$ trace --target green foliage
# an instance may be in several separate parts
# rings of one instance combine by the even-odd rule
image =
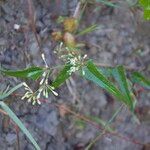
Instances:
[[[150,0],[139,0],[139,3],[142,8],[143,8],[144,12],[144,19],[146,20],[150,20]]]
[[[72,65],[65,65],[65,66],[60,72],[57,76],[55,80],[53,81],[52,86],[52,87],[57,88],[62,84],[70,77],[70,73],[69,72]]]
[[[106,122],[99,117],[93,116],[88,117],[93,121],[102,126],[105,127],[105,126],[107,122]],[[107,131],[112,132],[115,130],[113,129],[108,125],[106,128]]]
[[[84,29],[80,31],[79,32],[78,34],[77,32],[77,36],[80,36],[91,32],[97,29],[97,25],[95,24],[91,26]]]
[[[3,101],[3,99],[7,97],[11,94],[16,90],[22,86],[24,84],[22,83],[20,84],[19,84],[13,88],[9,91],[5,91],[4,93],[0,94],[0,98],[1,102],[0,100],[0,105],[2,108],[8,115],[18,126],[28,138],[34,146],[35,146],[36,150],[40,150],[40,148],[30,133],[27,129],[23,124],[21,121],[14,113]]]
[[[129,88],[129,86],[126,75],[125,70],[123,67],[124,66],[119,66],[113,70],[113,73],[114,77],[116,80],[119,86],[121,91],[126,99],[127,104],[128,102],[128,106],[130,106],[131,110],[135,109],[132,107],[134,106],[133,103],[133,97],[131,95],[133,94],[131,90],[131,88]]]
[[[5,111],[5,113],[6,111],[9,116],[18,126],[28,138],[32,143],[35,147],[37,149],[35,150],[40,150],[40,148],[30,133],[27,129],[23,124],[21,121],[14,113],[4,102],[0,101],[0,105]]]
[[[107,0],[97,0],[95,1],[103,4],[107,6],[114,7],[120,7],[118,5],[114,4],[114,3]]]
[[[88,119],[92,121],[92,122],[97,124],[103,127],[105,127],[106,123],[106,122],[99,117],[95,116],[88,116]],[[86,127],[86,124],[84,120],[78,119],[75,121],[75,124],[78,128],[82,130],[83,129]],[[108,125],[106,129],[107,131],[112,132],[115,130],[113,129]]]
[[[21,70],[16,70],[18,71],[11,70],[1,69],[0,71],[6,75],[13,76],[13,77],[26,78],[30,78],[34,80],[38,79],[42,74],[44,70],[43,68],[37,67],[31,67]]]
[[[150,79],[149,79],[145,77],[140,73],[138,72],[134,72],[134,74],[133,72],[131,76],[132,82],[137,83],[144,87],[148,89],[150,89]]]
[[[21,83],[11,89],[10,91],[7,90],[2,93],[0,93],[0,100],[3,100],[15,91],[19,88],[23,86],[23,83]]]
[[[139,4],[143,7],[145,8],[149,6],[150,5],[150,1],[148,0],[139,0]]]
[[[97,25],[93,25],[86,28],[76,34],[76,35],[72,34],[72,32],[67,30],[67,32],[61,41],[60,47],[59,48],[60,54],[59,58],[64,58],[63,60],[65,63],[64,68],[62,68],[54,80],[51,85],[48,85],[48,79],[50,75],[50,72],[48,72],[48,67],[45,58],[42,54],[44,63],[45,61],[46,68],[36,67],[31,67],[21,70],[15,70],[17,71],[2,69],[1,67],[0,72],[6,75],[20,78],[24,78],[36,80],[41,77],[43,77],[39,83],[39,90],[33,91],[27,84],[23,83],[17,85],[10,90],[7,89],[0,93],[0,106],[6,111],[10,118],[14,121],[33,144],[37,150],[40,150],[40,148],[30,133],[26,128],[18,117],[14,113],[4,102],[5,98],[6,98],[16,90],[24,85],[26,92],[22,99],[29,98],[28,101],[32,99],[34,103],[38,101],[38,104],[42,104],[39,100],[42,92],[44,97],[48,99],[48,90],[54,93],[55,97],[58,95],[54,90],[60,86],[70,77],[72,73],[78,70],[81,71],[82,69],[83,77],[93,82],[117,98],[117,99],[124,104],[119,108],[108,122],[104,121],[98,117],[90,116],[89,118],[94,122],[101,125],[109,132],[113,132],[113,129],[108,125],[113,121],[124,105],[128,106],[132,112],[134,111],[135,103],[136,102],[132,92],[130,82],[126,76],[126,72],[123,66],[119,66],[115,68],[99,68],[90,60],[85,63],[86,55],[82,56],[76,46],[78,43],[75,42],[75,35],[79,36],[86,34],[93,31],[97,29]],[[150,80],[146,78],[138,72],[131,73],[131,81],[134,83],[138,83],[146,88],[150,89]],[[150,20],[150,0],[139,0],[139,3],[142,7],[144,11],[144,17],[146,20]],[[108,0],[100,0],[90,1],[82,0],[82,3],[94,3],[95,1],[98,3],[104,4],[111,7],[118,7],[116,4]],[[76,120],[75,124],[82,129],[85,127],[84,121],[80,120]],[[70,19],[66,17],[60,17],[57,21],[60,23],[64,22],[64,19]],[[68,46],[71,42],[71,49],[68,48]],[[110,80],[110,78],[114,80],[115,83]],[[67,23],[67,28],[70,24]],[[83,8],[85,8],[85,4]]]
[[[128,86],[125,75],[124,69],[121,67],[117,68],[117,73],[114,74],[118,77],[117,82],[118,82],[120,87],[121,87],[121,90],[117,88],[114,84],[115,83],[113,83],[105,77],[106,76],[102,74],[104,73],[102,72],[94,65],[92,61],[88,61],[86,67],[84,69],[84,77],[92,81],[98,85],[103,88],[111,94],[118,98],[118,100],[119,100],[124,103],[128,106],[129,106],[132,111],[133,111],[134,105],[134,104],[129,91]]]
[[[85,121],[78,119],[75,120],[75,125],[78,129],[83,130],[86,126],[86,125]]]

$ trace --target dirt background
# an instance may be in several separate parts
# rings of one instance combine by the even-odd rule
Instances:
[[[150,22],[143,21],[142,17],[142,13],[140,9],[131,9],[125,1],[119,1],[120,8],[115,8],[103,6],[100,8],[95,5],[88,5],[85,10],[80,26],[81,29],[93,24],[97,24],[99,29],[87,35],[80,37],[80,41],[84,42],[86,46],[83,51],[85,53],[97,63],[112,65],[122,64],[129,67],[138,69],[148,76],[150,72]],[[25,101],[21,101],[19,96],[10,96],[8,102],[10,106],[36,139],[42,150],[83,150],[100,131],[87,122],[85,127],[80,126],[75,123],[77,119],[72,115],[60,116],[60,112],[57,107],[44,103],[39,106],[33,106]],[[44,66],[43,62],[41,58],[39,48],[32,29],[29,23],[29,10],[27,0],[0,0],[0,62],[2,66],[11,69],[21,69],[33,65]],[[140,124],[136,123],[127,109],[123,108],[121,112],[111,125],[124,137],[130,138],[130,140],[126,140],[120,137],[107,134],[99,139],[92,148],[94,150],[145,150],[144,144],[146,144],[148,149],[150,141],[150,91],[143,90],[138,96],[138,102],[137,106],[138,110],[137,114],[140,120]],[[96,116],[101,118],[106,121],[110,119],[113,113],[120,105],[116,100],[107,93],[92,83],[82,79],[76,74],[72,76],[72,85],[73,95],[65,84],[56,91],[60,94],[57,98],[52,95],[48,98],[51,103],[55,102],[59,104],[65,104],[72,110],[86,116]],[[56,44],[51,40],[51,31],[59,27],[56,23],[57,16],[72,16],[79,0],[33,0],[34,11],[36,15],[36,33],[40,38],[40,42],[42,49],[45,54],[49,66],[58,65],[59,60],[53,52]],[[17,150],[17,137],[15,129],[6,116],[0,114],[0,150]],[[12,87],[22,80],[6,77],[0,75],[0,90],[4,89],[9,85]],[[20,150],[33,150],[34,148],[22,132],[19,132],[20,146]],[[15,24],[19,24],[21,28],[19,31],[14,29]],[[37,84],[29,81],[27,82],[35,89]],[[138,141],[143,144],[135,144],[134,140]]]

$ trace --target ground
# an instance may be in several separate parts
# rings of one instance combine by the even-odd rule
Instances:
[[[40,146],[42,150],[82,150],[93,140],[100,131],[93,125],[87,122],[85,127],[76,124],[77,119],[73,114],[60,115],[60,109],[53,105],[54,102],[69,108],[73,111],[85,116],[95,116],[101,118],[106,121],[110,119],[113,113],[120,105],[113,97],[92,83],[81,78],[78,74],[74,74],[71,79],[72,83],[65,84],[58,89],[59,96],[57,97],[50,95],[49,100],[52,104],[43,103],[42,105],[33,106],[25,101],[20,100],[20,96],[12,95],[8,100],[9,105],[30,131]],[[119,3],[120,8],[115,8],[103,6],[100,8],[90,4],[86,8],[79,26],[81,29],[94,24],[98,24],[98,29],[90,33],[79,38],[78,41],[85,43],[85,47],[82,52],[86,54],[98,64],[109,65],[113,66],[121,64],[130,68],[134,68],[149,76],[150,72],[150,22],[147,22],[142,19],[142,10],[130,8],[124,0]],[[0,62],[3,67],[10,69],[21,69],[31,65],[44,66],[40,53],[39,46],[31,26],[29,25],[30,17],[29,9],[27,1],[21,0],[4,0],[0,2]],[[121,136],[106,134],[97,141],[92,148],[94,150],[145,150],[144,144],[150,143],[150,93],[147,89],[139,93],[137,107],[140,124],[135,121],[128,109],[123,108],[117,118],[113,121],[112,125]],[[50,67],[58,65],[60,61],[54,53],[54,48],[56,44],[51,37],[51,31],[60,27],[56,24],[56,19],[60,16],[72,16],[79,0],[58,0],[54,1],[50,0],[33,0],[33,9],[36,15],[36,33],[40,38],[40,42],[42,51],[46,55],[46,59]],[[17,136],[14,128],[12,124],[8,125],[9,121],[8,117],[0,114],[0,150],[17,150]],[[0,89],[4,89],[8,84],[12,87],[23,80],[0,75]],[[19,132],[20,146],[20,150],[33,150],[34,148],[22,132]],[[37,84],[29,81],[27,82],[35,89]],[[68,89],[68,84],[71,85],[73,92]],[[14,25],[19,25],[21,29],[17,30]],[[19,93],[24,92],[21,88]]]

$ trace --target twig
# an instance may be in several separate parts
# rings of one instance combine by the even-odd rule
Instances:
[[[101,137],[105,134],[108,126],[117,116],[122,109],[124,105],[123,103],[119,108],[118,110],[117,108],[117,110],[110,119],[105,125],[104,128],[98,136],[96,136],[96,137],[93,141],[92,139],[92,143],[91,141],[90,143],[85,149],[85,150],[89,150]]]
[[[100,125],[92,121],[86,117],[69,109],[68,107],[64,107],[63,105],[60,105],[56,103],[51,104],[48,100],[44,99],[39,100],[42,102],[50,103],[48,104],[53,105],[60,109],[60,108],[65,110],[66,111],[67,111],[71,114],[75,116],[75,117],[84,121],[88,123],[94,127],[99,130],[104,130]],[[106,129],[104,134],[106,134],[104,135],[108,134],[112,135],[124,140],[138,145],[143,145],[141,146],[145,145],[137,140],[124,136],[117,132],[114,132],[106,131]],[[107,127],[106,128],[107,130]]]
[[[19,129],[17,125],[15,124],[14,123],[15,130],[17,137],[17,150],[20,150],[20,142],[19,133]]]
[[[77,99],[77,96],[76,85],[72,77],[70,77],[67,81],[66,79],[66,84],[70,92],[73,97],[73,101],[74,103]]]
[[[35,26],[36,22],[35,24],[36,20],[36,17],[34,11],[32,0],[27,0],[28,4],[29,12],[29,18],[30,22],[29,23],[33,32],[38,45],[40,51],[42,54],[40,39],[39,41],[39,36],[37,35],[36,28],[36,24]]]
[[[17,150],[20,150],[20,146],[19,133],[19,129],[17,125],[11,120],[9,121],[11,121],[10,124],[11,122],[13,126],[14,126],[17,137]],[[8,114],[4,111],[1,109],[0,108],[0,113],[4,114],[4,115],[8,116]]]
[[[0,108],[0,113],[5,114],[3,115],[8,115],[6,112],[1,109]]]
[[[63,110],[67,111],[73,115],[77,118],[82,120],[88,123],[94,127],[99,130],[100,130],[104,129],[98,124],[92,121],[86,117],[69,109],[68,107],[63,107],[62,105],[55,103],[50,103],[50,101],[46,99],[40,99],[41,102],[44,102],[50,105],[52,105],[58,108],[65,109]],[[126,141],[131,142],[138,145],[143,145],[141,146],[145,145],[137,140],[124,136],[117,132],[113,132],[107,131],[106,130],[105,135],[108,134],[118,137],[121,139],[125,140]]]
[[[77,7],[76,5],[75,11],[73,15],[73,17],[77,19],[78,17],[79,19],[80,10],[81,6],[81,2],[78,2]]]

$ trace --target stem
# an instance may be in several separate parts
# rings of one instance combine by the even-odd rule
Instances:
[[[84,149],[87,150],[88,150],[100,139],[105,133],[109,124],[111,124],[111,123],[117,116],[120,112],[124,106],[124,104],[122,104],[116,111],[110,119],[105,125],[104,128],[101,133],[97,136],[96,137],[95,139],[91,141],[89,145]]]

